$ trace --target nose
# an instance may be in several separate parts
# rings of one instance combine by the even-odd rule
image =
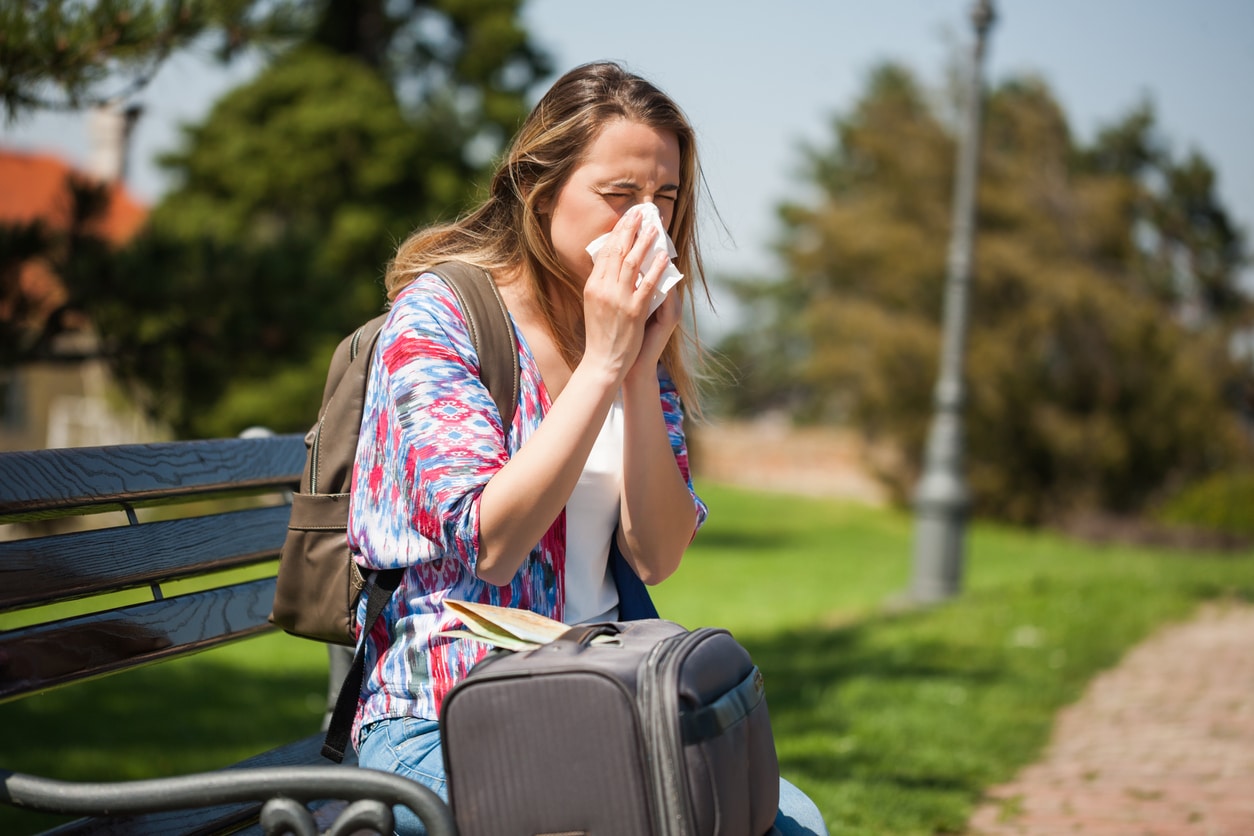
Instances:
[[[663,228],[667,230],[668,234],[671,220],[671,213],[674,207],[671,201],[664,200],[660,205],[653,196],[642,196],[638,204],[653,204],[657,209],[662,222]]]

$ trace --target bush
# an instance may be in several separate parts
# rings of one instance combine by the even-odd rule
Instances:
[[[1160,514],[1161,520],[1166,523],[1201,527],[1220,532],[1254,537],[1254,471],[1220,472],[1186,488],[1164,506]]]

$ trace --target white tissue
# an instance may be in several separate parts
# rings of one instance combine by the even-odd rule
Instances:
[[[656,227],[657,233],[650,249],[646,254],[642,263],[647,266],[659,252],[665,251],[671,260],[677,256],[676,248],[666,232],[661,220],[659,211],[654,203],[644,202],[631,207],[627,213],[638,212],[643,216],[640,228],[642,232],[649,226]],[[659,282],[650,301],[650,314],[658,308],[671,288],[684,278],[684,274],[680,273],[669,259]],[[598,237],[586,247],[587,252],[594,258],[613,232]],[[636,287],[642,282],[644,277],[642,273],[637,277]]]

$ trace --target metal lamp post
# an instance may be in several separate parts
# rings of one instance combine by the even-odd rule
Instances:
[[[978,173],[983,91],[982,71],[986,37],[995,17],[991,0],[977,0],[971,15],[976,37],[969,73],[964,131],[959,143],[953,209],[953,223],[948,258],[940,371],[934,397],[935,410],[928,437],[923,474],[915,492],[915,532],[913,577],[909,596],[920,604],[940,601],[955,595],[961,587],[965,526],[969,500],[963,469],[962,407],[964,402],[963,357],[966,338],[973,251],[975,195]]]

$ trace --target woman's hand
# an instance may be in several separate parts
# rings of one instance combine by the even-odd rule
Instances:
[[[650,229],[641,234],[639,214],[632,212],[621,218],[596,258],[584,290],[585,348],[583,357],[533,435],[485,485],[480,499],[480,538],[476,572],[481,579],[495,585],[509,584],[528,554],[563,509],[577,483],[609,409],[646,341],[649,303],[666,264],[664,252],[655,262],[648,254],[656,233]],[[651,397],[643,385],[632,386],[632,394],[624,393],[625,407],[634,415],[645,410],[633,406],[637,401],[648,402],[657,423],[662,422],[654,358]],[[654,449],[650,461],[639,466],[655,468],[653,461],[665,453],[665,466],[679,479],[677,467],[669,449],[663,422],[660,436],[644,442]],[[646,267],[640,288],[635,287],[643,263]],[[662,577],[661,570],[646,574],[649,578]],[[691,538],[691,516],[685,537]],[[651,347],[657,338],[647,337]],[[640,374],[642,385],[649,379]]]
[[[666,266],[667,258],[665,252],[653,257],[649,253],[657,233],[653,227],[641,230],[641,215],[636,212],[627,212],[616,225],[610,238],[599,252],[584,289],[585,335],[585,360],[602,365],[619,382],[637,364],[646,343],[653,358],[649,368],[654,369],[662,349],[678,321],[678,308],[672,305],[668,313],[663,313],[668,304],[663,304],[652,319],[649,314],[649,302]],[[636,282],[643,272],[643,279],[637,288]]]
[[[642,376],[656,381],[657,367],[665,348],[682,317],[682,304],[678,291],[667,292],[659,306],[647,320],[640,349],[637,354],[637,358],[627,373],[628,380],[637,376]],[[665,269],[665,261],[661,266]]]

